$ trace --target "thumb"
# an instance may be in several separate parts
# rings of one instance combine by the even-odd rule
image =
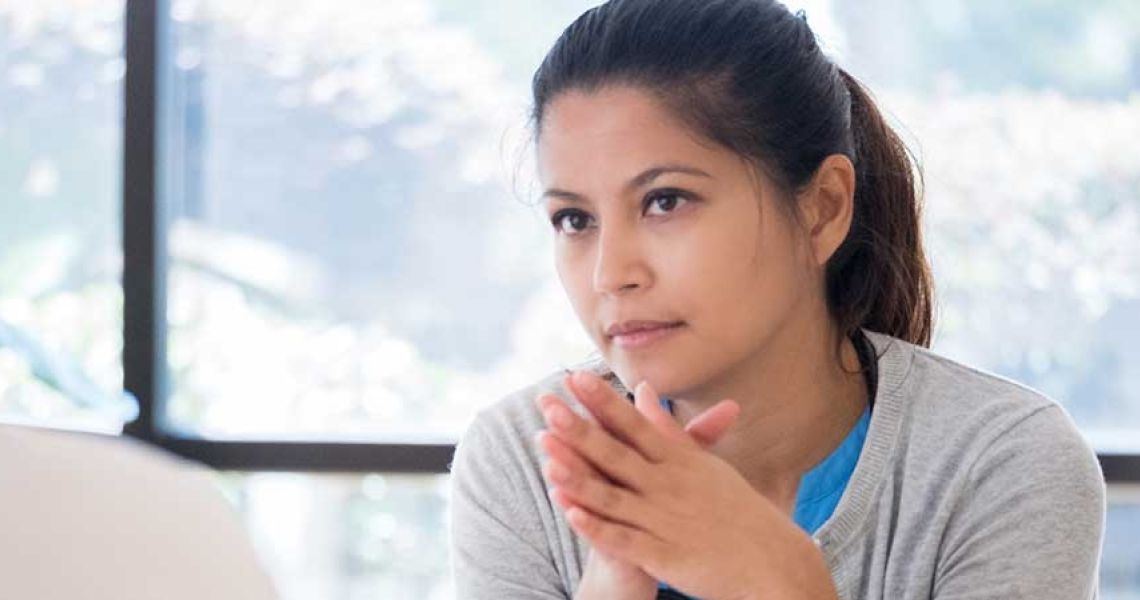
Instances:
[[[733,400],[723,400],[693,418],[682,430],[673,417],[661,407],[659,397],[655,391],[647,382],[643,381],[635,387],[635,407],[661,432],[671,439],[679,441],[696,442],[701,448],[706,448],[716,443],[734,422],[740,411],[739,405]]]
[[[642,381],[634,387],[634,403],[636,408],[651,424],[668,438],[675,441],[687,441],[689,437],[680,427],[669,413],[661,406],[659,396],[648,382]]]
[[[740,407],[734,400],[723,400],[696,416],[683,428],[703,449],[715,444],[730,427],[740,413]]]

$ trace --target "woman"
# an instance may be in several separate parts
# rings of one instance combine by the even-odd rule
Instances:
[[[929,352],[933,288],[920,237],[920,202],[908,153],[858,82],[823,56],[805,20],[770,0],[612,0],[583,14],[560,37],[535,75],[533,121],[545,206],[554,228],[557,272],[577,314],[602,356],[571,374],[556,373],[480,412],[457,447],[452,476],[452,549],[458,598],[890,598],[1011,598],[1066,599],[1095,597],[1106,493],[1096,458],[1060,405],[1028,388]]]

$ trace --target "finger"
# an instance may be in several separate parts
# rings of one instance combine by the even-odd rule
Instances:
[[[612,481],[608,476],[596,469],[578,453],[550,431],[542,430],[534,437],[550,461],[556,460],[579,477],[592,477],[608,481]]]
[[[706,449],[720,439],[740,413],[740,406],[732,400],[723,400],[695,417],[682,430],[677,424],[675,418],[662,407],[659,397],[648,382],[642,381],[635,390],[635,407],[665,435],[672,439],[687,441],[691,440]]]
[[[659,566],[670,549],[665,541],[650,532],[605,518],[580,507],[572,507],[566,513],[568,521],[575,531],[586,538],[594,548],[606,555],[635,564]]]
[[[637,519],[638,514],[645,515],[644,509],[638,511],[637,500],[624,497],[616,502],[622,506],[614,510],[606,510],[609,501],[600,498],[598,490],[603,486],[614,486],[613,481],[593,467],[556,436],[547,431],[540,431],[536,439],[549,458],[542,471],[551,486],[548,496],[565,511],[574,506],[587,507],[607,515],[611,519],[635,526],[644,526],[646,519]]]
[[[673,416],[661,407],[659,396],[646,380],[635,386],[634,395],[634,403],[636,410],[640,413],[664,435],[668,438],[677,442],[686,440],[688,436],[676,422]]]
[[[740,413],[740,406],[734,400],[723,400],[695,417],[683,429],[699,444],[706,449],[716,443],[731,426]]]
[[[597,475],[585,476],[569,468],[556,458],[552,458],[544,467],[544,474],[554,486],[550,493],[551,498],[558,504],[568,510],[574,504],[613,521],[648,530],[651,520],[649,507],[644,499],[627,489],[614,484],[607,479]]]
[[[543,468],[543,474],[551,488],[549,494],[552,500],[565,510],[574,505],[566,494],[555,495],[554,492],[567,478],[553,473],[554,465],[558,465],[563,471],[569,472],[571,478],[580,479],[587,479],[592,478],[609,482],[613,481],[596,469],[585,460],[575,451],[547,430],[542,430],[534,437],[548,458]]]
[[[651,462],[659,462],[663,460],[670,445],[667,439],[650,423],[646,421],[642,414],[615,390],[608,385],[599,377],[587,371],[579,371],[563,379],[567,386],[600,424],[617,438],[635,449]]]
[[[539,404],[547,424],[551,428],[551,432],[601,472],[624,486],[640,491],[645,489],[644,481],[648,478],[648,464],[641,454],[626,444],[616,439],[599,425],[576,414],[559,398],[552,394],[544,394],[539,397]]]

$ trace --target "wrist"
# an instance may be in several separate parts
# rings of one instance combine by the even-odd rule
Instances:
[[[789,545],[782,565],[764,575],[762,580],[751,580],[745,593],[737,597],[738,600],[763,600],[773,598],[784,600],[840,600],[825,556],[812,537],[800,535],[800,540]]]
[[[802,600],[838,600],[838,596],[830,570],[822,550],[811,536],[805,536],[801,555],[800,568],[795,571],[801,574],[798,581],[794,587],[799,591],[784,597]]]
[[[652,600],[656,595],[656,581],[636,566],[608,558],[591,549],[579,585],[574,594],[574,600]]]

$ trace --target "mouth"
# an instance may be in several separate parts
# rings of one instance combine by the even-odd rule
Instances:
[[[682,322],[659,322],[640,321],[622,323],[612,326],[607,330],[607,334],[617,346],[626,349],[644,348],[665,339],[673,334],[686,324]]]

